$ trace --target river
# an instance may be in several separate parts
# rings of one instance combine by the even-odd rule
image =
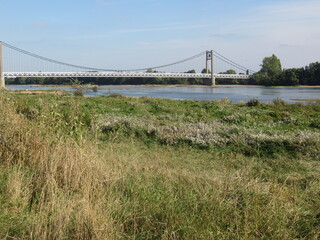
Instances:
[[[273,87],[251,86],[219,86],[214,88],[206,86],[99,86],[97,92],[92,91],[92,87],[84,87],[84,95],[92,97],[114,94],[121,94],[125,96],[141,97],[143,96],[155,98],[164,98],[182,100],[188,99],[191,100],[217,100],[226,98],[233,102],[248,101],[251,99],[257,99],[262,102],[272,102],[273,99],[279,98],[285,101],[293,103],[294,102],[300,102],[304,99],[320,99],[320,87]],[[59,90],[74,91],[76,88],[61,86],[56,87],[50,86],[12,86],[8,85],[6,89],[13,90],[50,90],[55,89]]]

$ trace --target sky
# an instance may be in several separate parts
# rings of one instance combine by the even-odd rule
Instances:
[[[121,69],[140,68],[173,62],[196,54],[206,50],[214,50],[240,64],[254,70],[259,70],[264,57],[274,54],[280,58],[283,68],[303,67],[312,62],[320,61],[320,0],[162,0],[1,0],[0,28],[1,36],[0,40],[16,47],[50,58],[74,64],[103,68]]]

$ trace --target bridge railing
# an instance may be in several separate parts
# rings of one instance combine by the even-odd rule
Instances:
[[[212,74],[190,73],[158,73],[136,72],[4,72],[4,77],[63,77],[99,77],[114,78],[121,77],[144,78],[199,78],[208,79],[212,78]],[[213,74],[213,78],[220,78],[227,79],[225,78],[236,79],[248,79],[250,75],[238,74]]]

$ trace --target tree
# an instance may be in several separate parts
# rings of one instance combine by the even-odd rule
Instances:
[[[278,59],[274,54],[270,57],[265,57],[263,60],[262,65],[261,63],[261,68],[260,72],[262,73],[266,73],[268,76],[273,77],[277,76],[277,75],[281,74],[282,70],[280,59]]]
[[[186,72],[187,73],[195,73],[197,72],[193,69]]]
[[[231,69],[227,70],[228,71],[221,73],[224,74],[237,74],[235,70]]]
[[[14,84],[26,84],[26,78],[24,77],[19,77],[15,78]]]
[[[221,79],[218,79],[217,83],[220,84],[239,84],[239,81],[237,79],[229,78],[225,78]],[[230,69],[224,72],[220,72],[220,74],[236,74],[236,71],[232,69]]]
[[[146,73],[155,73],[158,72],[150,68],[146,70]]]
[[[280,84],[283,85],[294,86],[299,85],[299,79],[298,79],[294,69],[287,69],[282,72],[282,75]]]
[[[306,72],[306,76],[308,80],[307,79],[309,85],[316,85],[320,84],[320,63],[318,62],[317,62],[309,64],[310,65],[305,68]]]
[[[203,74],[207,73],[207,69],[205,68],[200,72]],[[208,73],[212,73],[211,72],[208,68]]]
[[[253,76],[252,81],[253,84],[264,85],[272,86],[273,85],[279,85],[280,83],[280,78],[282,73],[282,69],[280,60],[274,55],[270,56],[272,57],[265,57],[261,65],[261,70]]]

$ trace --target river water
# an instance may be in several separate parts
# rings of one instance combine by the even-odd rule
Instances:
[[[84,94],[91,97],[108,95],[113,94],[120,94],[126,96],[141,97],[143,96],[155,98],[164,98],[182,100],[188,99],[191,100],[217,100],[226,98],[233,102],[248,101],[251,99],[257,99],[263,102],[272,102],[273,99],[279,98],[288,102],[296,102],[303,99],[320,99],[320,87],[272,87],[250,86],[219,86],[214,88],[207,86],[199,86],[195,87],[191,86],[99,86],[97,92],[93,92],[91,87],[84,88]],[[44,86],[38,85],[40,86],[8,86],[8,90],[50,90],[54,89],[61,90],[74,91],[74,87],[69,87],[59,86],[61,87]]]

